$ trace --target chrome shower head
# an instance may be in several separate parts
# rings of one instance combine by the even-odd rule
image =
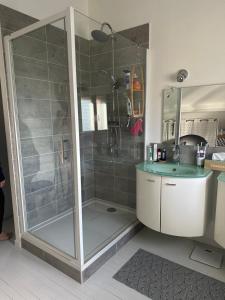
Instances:
[[[103,22],[105,23],[102,23],[100,30],[93,30],[91,33],[92,36],[94,40],[98,41],[99,42],[106,42],[109,38],[111,34],[112,38],[113,36],[113,31],[111,25],[109,23]],[[106,25],[109,29],[111,33],[110,34],[110,35],[109,35],[103,31],[103,30]]]

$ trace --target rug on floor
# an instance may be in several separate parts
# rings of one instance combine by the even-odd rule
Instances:
[[[114,279],[137,291],[154,300],[168,300],[177,299],[181,300],[185,299],[202,300],[225,300],[225,283],[221,282],[217,280],[195,271],[148,252],[141,249],[139,249],[132,257],[113,277]]]

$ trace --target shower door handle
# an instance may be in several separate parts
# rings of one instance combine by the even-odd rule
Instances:
[[[69,141],[67,140],[69,139],[63,139],[62,137],[61,142],[61,152],[60,150],[61,154],[60,152],[61,156],[60,154],[61,158],[61,163],[64,164],[65,160],[69,159],[68,158],[68,154],[67,154],[68,149],[66,149],[67,151],[65,151],[65,146]],[[67,147],[68,148],[68,144]]]
[[[64,146],[63,137],[61,140],[61,146],[60,144],[61,149],[60,154],[61,159],[61,163],[64,164]]]

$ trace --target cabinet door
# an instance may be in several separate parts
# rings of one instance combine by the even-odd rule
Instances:
[[[157,231],[160,231],[160,200],[161,180],[161,176],[157,176],[144,172],[137,170],[137,218],[145,225]]]
[[[194,179],[174,178],[166,177],[162,177],[161,207],[161,232],[172,235],[188,237],[201,236],[204,234],[205,223],[206,203],[206,178]]]
[[[225,248],[225,183],[220,181],[218,181],[217,200],[216,207],[215,226],[215,231],[214,238],[216,242],[224,248]]]

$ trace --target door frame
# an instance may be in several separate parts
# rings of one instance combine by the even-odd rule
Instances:
[[[15,166],[13,162],[15,161],[15,156],[16,154],[13,147],[13,134],[12,121],[10,115],[9,103],[8,98],[7,82],[6,75],[6,70],[4,58],[4,51],[2,39],[2,29],[0,25],[0,80],[2,97],[3,111],[5,127],[7,150],[9,169],[11,188],[12,203],[15,235],[15,245],[19,247],[21,246],[21,236],[19,212],[19,207],[16,195],[17,195],[18,186],[17,183],[17,178],[15,175],[15,169],[14,171]]]

